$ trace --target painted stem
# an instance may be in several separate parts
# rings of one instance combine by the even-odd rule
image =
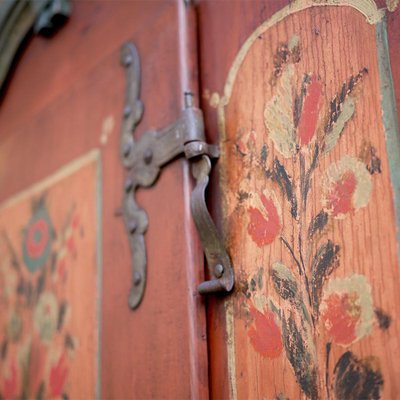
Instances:
[[[311,310],[312,319],[314,322],[314,317],[312,311],[312,306],[311,295],[307,273],[307,271],[304,262],[302,244],[303,241],[302,238],[303,233],[306,228],[305,225],[306,212],[305,201],[304,204],[301,200],[300,205],[300,229],[298,238],[299,252],[303,273],[305,287],[307,294],[308,299]],[[300,197],[303,198],[303,194],[305,189],[305,164],[304,155],[300,152],[299,156],[300,166]]]
[[[280,240],[284,243],[285,246],[288,250],[291,255],[297,266],[299,271],[299,272],[300,277],[303,273],[301,264],[297,258],[295,254],[293,249],[288,242],[283,236],[280,236]]]
[[[327,395],[327,400],[331,399],[330,398],[329,379],[329,364],[331,348],[331,342],[327,342],[326,345],[326,362],[325,379],[325,383]]]

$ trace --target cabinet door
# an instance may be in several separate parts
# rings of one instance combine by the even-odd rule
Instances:
[[[125,41],[133,41],[138,49],[142,64],[141,95],[145,109],[143,118],[135,133],[139,138],[148,128],[163,128],[177,119],[183,106],[183,91],[191,90],[197,96],[195,60],[196,52],[184,53],[184,46],[192,11],[181,1],[73,1],[71,19],[52,39],[32,37],[15,67],[0,107],[0,346],[0,398],[8,398],[167,398],[208,398],[206,334],[204,301],[197,295],[196,287],[203,279],[203,257],[190,215],[191,179],[186,161],[178,160],[164,168],[156,187],[138,192],[138,203],[146,208],[150,225],[145,236],[148,260],[147,286],[141,306],[133,311],[128,306],[128,295],[132,282],[132,264],[127,235],[122,219],[115,214],[122,204],[124,172],[119,156],[120,133],[126,81],[124,71],[120,64],[120,48]]]
[[[399,142],[396,103],[400,97],[398,73],[399,9],[394,1],[298,1],[220,2],[205,1],[200,3],[200,32],[203,106],[209,131],[219,135],[222,154],[219,164],[221,186],[215,192],[215,215],[219,215],[236,274],[235,293],[229,298],[211,302],[209,310],[209,325],[211,394],[213,398],[250,399],[333,399],[398,398],[397,361],[399,357],[399,286],[400,282],[398,244],[399,216]]]

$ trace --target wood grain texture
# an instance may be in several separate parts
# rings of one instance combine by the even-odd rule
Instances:
[[[227,238],[237,277],[236,293],[224,304],[211,304],[209,332],[211,351],[221,346],[221,338],[225,336],[228,361],[223,368],[211,355],[212,394],[217,398],[363,398],[368,393],[394,399],[399,391],[395,375],[398,346],[398,260],[393,197],[382,117],[375,26],[367,23],[363,15],[351,7],[314,7],[292,14],[259,34],[248,49],[231,84],[231,97],[227,99],[222,84],[226,79],[232,52],[257,28],[260,16],[276,4],[256,2],[252,7],[234,6],[224,14],[224,21],[230,17],[230,36],[223,35],[226,24],[215,14],[225,6],[204,5],[203,41],[209,36],[208,29],[221,32],[215,43],[226,51],[219,61],[203,61],[204,105],[209,126],[216,126],[214,106],[224,113],[219,125],[224,152],[221,196],[224,201],[223,216]],[[353,380],[348,388],[343,382],[351,368],[357,368],[358,384]],[[318,145],[320,152],[315,168],[312,161]],[[307,180],[308,171],[313,171],[312,181]],[[305,196],[305,188],[310,182],[309,195]],[[221,377],[227,386],[218,386]],[[281,336],[275,334],[279,328]]]
[[[0,324],[1,328],[0,393],[4,398],[33,397],[41,396],[47,398],[64,396],[73,397],[95,398],[98,390],[97,368],[99,344],[99,311],[96,300],[99,296],[98,277],[101,271],[97,256],[99,212],[97,197],[99,193],[98,154],[93,152],[46,179],[0,205],[0,252],[1,256],[0,281]]]
[[[148,255],[148,284],[142,305],[135,313],[128,309],[127,298],[131,282],[131,263],[128,243],[122,221],[115,217],[115,210],[120,207],[123,183],[123,172],[119,158],[119,130],[124,98],[125,82],[124,72],[119,63],[120,45],[127,40],[133,40],[139,49],[142,65],[142,85],[141,96],[145,105],[144,117],[137,131],[138,137],[148,128],[163,127],[175,121],[181,109],[184,86],[180,70],[178,7],[176,1],[105,1],[87,2],[75,1],[70,21],[51,41],[37,38],[31,41],[15,71],[0,109],[0,199],[5,199],[48,175],[61,166],[94,148],[100,148],[102,163],[102,252],[103,268],[101,343],[101,397],[109,399],[148,398],[206,398],[208,394],[207,357],[204,302],[196,293],[196,285],[203,280],[203,258],[191,219],[189,203],[191,182],[186,162],[178,161],[165,168],[156,186],[138,193],[138,202],[146,207],[149,217],[149,229],[146,235]]]

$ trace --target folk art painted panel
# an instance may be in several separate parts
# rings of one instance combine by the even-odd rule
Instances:
[[[0,205],[0,399],[41,399],[46,398],[63,399],[92,398],[96,396],[98,340],[98,255],[97,251],[98,219],[98,162],[97,151],[74,162],[40,183]]]
[[[398,361],[400,356],[400,304],[395,191],[396,141],[396,122],[390,96],[390,72],[385,65],[384,19],[373,1],[295,1],[260,26],[243,45],[230,70],[223,93],[213,95],[211,99],[218,112],[221,139],[223,148],[222,169],[226,238],[235,269],[237,282],[234,295],[226,301],[227,335],[231,398],[286,399],[394,399],[399,397]]]

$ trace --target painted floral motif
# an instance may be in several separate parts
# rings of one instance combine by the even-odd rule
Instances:
[[[45,264],[50,254],[52,240],[54,235],[51,220],[45,207],[41,199],[38,204],[34,204],[34,213],[26,228],[24,235],[23,248],[24,265],[32,272],[34,272]]]
[[[38,301],[33,314],[34,326],[40,337],[44,341],[51,341],[54,333],[57,327],[58,307],[57,297],[51,292],[42,293]]]
[[[272,243],[280,232],[281,227],[281,223],[279,207],[277,202],[273,197],[267,193],[261,193],[258,198],[254,201],[255,205],[248,208],[249,219],[248,232],[256,244],[260,247]]]
[[[16,397],[18,393],[18,381],[16,361],[12,360],[11,364],[9,367],[3,382],[3,395],[5,399],[12,399]]]
[[[374,311],[371,293],[371,288],[365,277],[361,275],[354,275],[343,279],[331,279],[326,286],[320,308],[321,317],[324,322],[326,331],[331,338],[332,342],[340,345],[347,346],[367,335],[371,332],[374,319]]]
[[[253,346],[258,353],[267,358],[275,358],[281,355],[283,347],[280,328],[277,323],[275,314],[267,309],[262,312],[258,311],[255,307],[251,305],[250,310],[253,319],[253,323],[248,331],[248,335]]]
[[[355,274],[344,278],[332,278],[332,274],[340,267],[340,246],[329,239],[325,239],[328,227],[367,206],[373,189],[373,176],[381,172],[381,163],[374,148],[365,144],[358,157],[346,155],[326,168],[321,185],[322,192],[321,209],[310,218],[308,200],[315,171],[320,164],[320,160],[335,148],[356,111],[359,91],[369,71],[364,67],[346,80],[328,103],[324,104],[324,84],[316,74],[308,73],[304,75],[299,88],[295,81],[295,71],[301,51],[299,39],[295,36],[287,43],[279,46],[274,59],[274,69],[271,80],[274,92],[272,98],[266,103],[263,116],[268,137],[276,150],[285,159],[290,159],[299,175],[295,180],[285,168],[285,161],[276,157],[269,161],[267,142],[263,145],[260,159],[255,162],[256,167],[262,169],[262,173],[281,194],[292,218],[292,226],[286,238],[281,219],[281,208],[273,191],[241,195],[242,204],[246,204],[248,221],[247,232],[260,249],[279,239],[290,256],[292,264],[286,265],[277,259],[269,268],[269,278],[279,302],[261,295],[264,284],[264,269],[260,268],[254,276],[240,278],[240,286],[246,300],[241,304],[245,311],[249,340],[255,351],[266,358],[276,358],[285,350],[286,357],[304,394],[311,399],[325,397],[321,392],[321,381],[325,381],[326,398],[330,399],[330,388],[334,390],[336,399],[379,398],[384,381],[376,363],[372,367],[367,359],[358,359],[349,351],[341,356],[331,376],[329,357],[333,345],[347,347],[371,333],[374,323],[390,327],[390,317],[378,308],[374,307],[371,288],[365,276]],[[354,389],[358,397],[346,397],[348,388],[347,382],[352,382],[356,372],[361,380],[368,374],[375,379],[373,386]],[[317,356],[322,348],[325,353],[324,372]],[[328,341],[322,344],[319,338],[321,330]]]
[[[71,266],[71,261],[76,255],[76,244],[80,237],[81,227],[78,216],[72,207],[61,228],[56,232],[47,209],[45,198],[41,197],[33,203],[31,218],[23,231],[21,258],[4,231],[2,241],[6,246],[2,250],[2,261],[0,271],[2,277],[13,277],[12,281],[3,281],[6,290],[0,295],[0,300],[10,308],[9,317],[5,319],[5,336],[0,345],[0,399],[35,398],[69,398],[66,390],[69,371],[70,358],[74,355],[75,343],[67,322],[69,305],[63,295],[63,288],[68,279],[68,270]],[[59,354],[56,359],[53,354]]]
[[[51,367],[49,384],[50,388],[50,392],[51,396],[56,398],[62,395],[65,382],[68,375],[68,369],[65,362],[65,355],[63,352],[59,358],[57,362]]]
[[[365,164],[354,158],[346,155],[337,163],[332,164],[327,170],[325,181],[323,186],[325,190],[323,202],[325,210],[335,218],[343,219],[347,213],[353,212],[367,205],[372,189],[372,180]]]

